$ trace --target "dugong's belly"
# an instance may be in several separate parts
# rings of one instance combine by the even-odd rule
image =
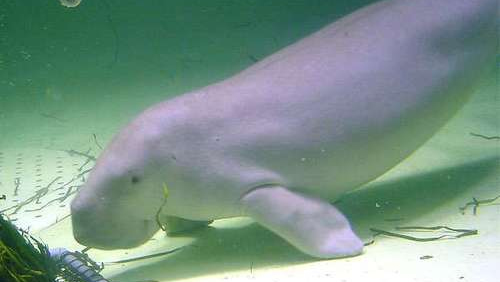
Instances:
[[[466,8],[462,7],[450,12],[450,18],[432,16],[401,19],[396,3],[394,9],[388,9],[381,13],[371,11],[372,7],[362,10],[355,16],[333,24],[269,57],[230,79],[203,89],[183,98],[184,103],[199,105],[189,123],[199,124],[201,135],[207,138],[201,147],[211,154],[211,162],[231,164],[218,169],[217,175],[242,175],[239,187],[243,190],[257,185],[273,183],[327,197],[334,197],[343,192],[375,178],[398,163],[421,145],[441,127],[463,104],[493,54],[492,12],[483,10],[470,17]],[[475,40],[465,41],[461,39],[464,33],[477,33]],[[441,9],[440,4],[429,1],[428,5],[437,5],[436,9]],[[463,13],[464,17],[458,17],[453,13]],[[487,20],[478,22],[479,15]],[[407,0],[404,5],[413,5]]]

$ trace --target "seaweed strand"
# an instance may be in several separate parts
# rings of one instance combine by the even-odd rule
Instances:
[[[478,230],[474,229],[458,229],[440,225],[441,226],[433,226],[429,227],[419,226],[415,226],[395,227],[396,230],[419,231],[434,231],[443,229],[455,232],[460,234],[455,235],[445,234],[447,235],[442,235],[434,237],[426,237],[428,238],[417,237],[388,231],[376,228],[370,228],[370,231],[375,232],[374,236],[383,235],[405,239],[414,241],[423,242],[434,241],[447,238],[450,239],[455,239],[467,236],[476,235],[478,234]]]

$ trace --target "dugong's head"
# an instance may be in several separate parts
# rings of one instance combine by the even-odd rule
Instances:
[[[150,146],[140,133],[132,128],[125,128],[111,143],[104,151],[98,159],[86,182],[72,202],[71,207],[73,230],[74,237],[80,243],[87,246],[103,249],[129,248],[137,246],[147,241],[159,228],[155,220],[156,214],[162,203],[161,182],[157,177],[160,169],[148,151]]]

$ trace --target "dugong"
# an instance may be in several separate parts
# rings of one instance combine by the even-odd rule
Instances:
[[[495,62],[497,0],[395,0],[378,2],[363,8],[327,26],[227,79],[159,103],[145,110],[118,133],[99,157],[86,182],[72,202],[71,207],[74,238],[83,245],[104,249],[128,248],[143,244],[160,228],[155,219],[161,208],[161,221],[174,223],[172,229],[205,224],[215,219],[242,216],[248,216],[275,233],[306,254],[319,258],[333,258],[358,255],[362,252],[363,244],[344,215],[330,203],[344,193],[376,178],[403,160],[425,142],[462,106],[482,75]],[[164,187],[168,187],[169,194],[164,206]]]

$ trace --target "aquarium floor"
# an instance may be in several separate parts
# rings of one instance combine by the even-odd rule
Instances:
[[[107,263],[103,275],[114,281],[124,282],[141,281],[343,281],[496,281],[500,274],[500,201],[478,206],[475,215],[471,205],[462,212],[458,209],[474,199],[481,200],[493,198],[499,195],[499,140],[489,140],[469,134],[499,135],[496,97],[489,92],[479,94],[445,127],[423,147],[404,162],[376,181],[343,197],[338,204],[352,222],[355,229],[366,242],[374,241],[359,257],[331,260],[314,260],[300,253],[276,236],[246,218],[239,218],[215,221],[210,227],[184,237],[167,238],[159,233],[148,243],[136,249],[113,251],[90,250],[88,254],[95,260]],[[93,165],[86,156],[68,153],[70,149],[96,156],[117,129],[115,124],[80,118],[86,114],[76,110],[65,115],[66,121],[58,120],[47,116],[40,118],[37,113],[17,112],[9,117],[13,122],[4,119],[1,130],[10,134],[2,139],[0,155],[0,190],[8,199],[0,202],[0,209],[24,203],[19,209],[11,209],[6,212],[22,228],[29,229],[51,247],[64,247],[71,250],[83,250],[72,237],[68,205],[72,196],[68,186],[82,184],[83,178],[76,176]],[[467,229],[478,229],[478,235],[427,242],[420,242],[385,236],[372,237],[371,227],[395,232],[395,226],[435,226],[439,225]],[[113,261],[167,251],[184,245],[181,250],[168,255],[134,262],[113,264]],[[418,232],[409,235],[422,237],[440,235],[444,233]],[[123,115],[123,110],[119,113],[110,111],[109,115]]]

